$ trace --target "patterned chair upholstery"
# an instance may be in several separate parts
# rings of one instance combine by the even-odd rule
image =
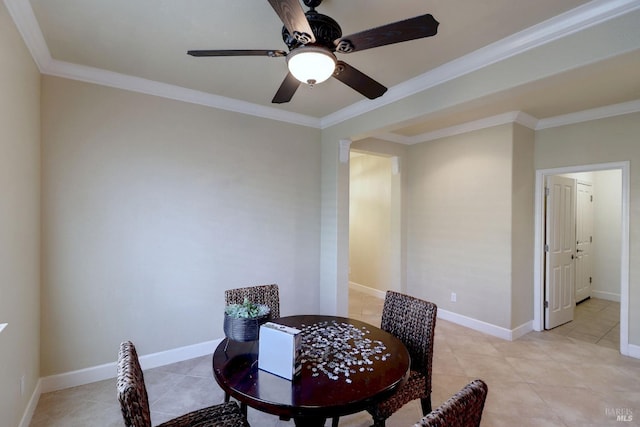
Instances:
[[[387,291],[382,312],[381,328],[401,340],[406,346],[411,357],[410,375],[406,383],[391,397],[367,409],[374,419],[374,426],[384,426],[387,418],[407,403],[415,399],[421,399],[423,416],[431,411],[431,382],[434,336],[437,310],[436,304],[407,295],[392,291]]]
[[[135,346],[129,341],[121,343],[118,356],[117,371],[117,393],[126,427],[152,427],[147,391],[144,382],[143,372],[140,366]],[[213,406],[201,409],[184,415],[161,424],[156,427],[250,427],[237,404],[233,402]]]
[[[225,305],[243,303],[245,298],[254,303],[259,304],[264,304],[270,308],[268,320],[274,320],[280,318],[279,305],[279,289],[277,284],[270,284],[266,285],[258,285],[240,288],[225,290]],[[230,395],[225,391],[224,402],[230,402]],[[245,415],[247,410],[246,404],[241,404],[241,410]]]
[[[479,427],[488,389],[487,385],[481,380],[474,380],[441,405],[421,419],[414,427]]]
[[[280,318],[279,303],[279,289],[277,284],[271,284],[267,285],[261,285],[225,290],[225,304],[242,304],[245,297],[254,303],[267,305],[270,309],[269,319],[272,320]]]

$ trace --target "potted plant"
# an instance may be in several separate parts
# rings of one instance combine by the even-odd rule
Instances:
[[[225,307],[224,318],[224,333],[229,339],[237,341],[254,341],[258,339],[260,325],[266,322],[270,312],[270,308],[263,304],[257,304],[250,301],[245,297],[243,303],[239,304],[230,304]]]

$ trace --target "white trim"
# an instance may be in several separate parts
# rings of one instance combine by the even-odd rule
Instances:
[[[469,317],[438,308],[437,313],[437,317],[447,321],[481,332],[503,339],[511,341],[515,340],[525,335],[533,330],[531,320],[511,330]],[[385,298],[386,291],[376,289],[350,281],[349,284],[350,289],[358,291],[383,299]]]
[[[164,83],[87,66],[55,60],[50,60],[50,66],[43,70],[43,74],[111,87],[165,98],[254,116],[279,121],[315,128],[319,128],[320,120],[313,117],[257,104]]]
[[[622,188],[621,226],[620,305],[620,351],[622,355],[640,358],[639,346],[629,345],[629,245],[630,241],[629,226],[630,213],[629,209],[630,185],[630,161],[619,162],[536,170],[535,195],[535,221],[534,254],[534,313],[533,328],[537,331],[544,331],[544,295],[542,291],[544,284],[543,252],[544,236],[543,222],[544,188],[544,181],[546,176],[570,173],[610,170],[621,170]]]
[[[40,378],[41,393],[46,393],[116,377],[116,362],[113,362],[105,364],[61,374]],[[216,347],[223,339],[210,341],[151,354],[139,356],[140,364],[143,369],[149,369],[170,364],[203,356],[213,353]]]
[[[449,311],[438,308],[437,317],[480,332],[500,338],[505,340],[512,341],[523,336],[533,330],[531,320],[511,330],[469,317]]]
[[[391,171],[392,175],[398,175],[400,172],[400,160],[398,156],[394,156],[390,158],[391,162]]]
[[[640,359],[640,346],[636,345],[628,344],[628,356],[631,357],[635,358]]]
[[[538,122],[538,119],[526,113],[518,111],[515,111],[489,117],[442,129],[407,138],[407,144],[415,144],[461,134],[492,127],[512,123],[517,123],[534,130]]]
[[[373,288],[363,285],[350,281],[349,286],[351,289],[365,293],[369,295],[384,299],[386,295],[386,291]]]
[[[603,107],[586,110],[569,114],[539,120],[534,130],[539,130],[600,119],[627,114],[640,112],[640,100],[635,100],[629,102],[611,105]]]
[[[350,147],[352,143],[351,139],[342,139],[340,140],[339,141],[339,161],[342,163],[348,163],[350,158]]]
[[[592,297],[615,302],[619,302],[621,301],[620,294],[610,292],[602,291],[592,290]]]
[[[36,412],[36,408],[38,407],[38,402],[42,393],[42,381],[38,380],[31,396],[22,416],[22,418],[18,427],[27,427],[31,424],[31,420]]]
[[[316,128],[324,129],[454,79],[587,28],[628,13],[640,8],[639,0],[595,0],[526,29],[390,88],[384,96],[373,100],[363,100],[319,119],[314,117],[185,88],[113,72],[52,59],[51,55],[32,8],[28,0],[3,0],[6,6],[41,73],[123,89],[250,115]]]
[[[392,87],[381,97],[373,101],[369,100],[364,100],[321,118],[321,128],[323,129],[408,97],[420,92],[481,69],[527,51],[554,41],[595,25],[602,23],[640,8],[639,0],[594,0],[543,22],[521,31],[452,61],[421,75]]]
[[[511,330],[511,339],[512,341],[522,337],[532,331],[533,331],[533,322],[530,320],[515,328]]]
[[[391,132],[385,132],[377,132],[370,135],[373,138],[375,138],[390,142],[402,144],[406,144],[406,145],[410,144],[410,137]]]
[[[0,334],[3,331],[8,324],[9,323],[0,323]]]
[[[38,381],[26,407],[21,420],[18,427],[29,427],[31,423],[32,418],[35,413],[40,396],[42,394],[41,387],[41,380]]]
[[[48,67],[52,59],[47,45],[32,8],[29,2],[25,0],[4,0],[7,9],[32,56],[32,57],[41,73]]]
[[[539,120],[535,117],[520,111],[515,111],[488,117],[441,129],[434,131],[412,136],[406,136],[390,132],[381,132],[372,136],[386,141],[409,145],[425,142],[510,123],[517,123],[536,131],[594,120],[640,112],[640,99],[628,102],[606,106]]]
[[[634,356],[630,353],[629,334],[629,304],[630,242],[630,231],[629,227],[630,209],[630,162],[623,162],[621,169],[622,189],[622,199],[621,212],[622,216],[621,227],[621,283],[620,292],[621,296],[620,307],[621,312],[620,331],[620,351],[624,355],[640,358],[640,352]]]

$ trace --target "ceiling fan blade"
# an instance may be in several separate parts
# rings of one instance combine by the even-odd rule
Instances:
[[[272,103],[285,103],[290,101],[301,83],[289,72],[283,81],[281,85],[273,98]]]
[[[336,69],[333,76],[340,81],[370,99],[374,99],[383,95],[387,91],[386,87],[366,75],[353,67],[342,61],[337,61]]]
[[[342,37],[334,41],[337,51],[343,53],[348,53],[416,39],[433,36],[437,33],[439,22],[435,20],[431,14],[426,14],[419,16],[403,20]]]
[[[316,41],[313,33],[299,0],[268,0],[288,31],[299,43],[304,44],[313,43]]]
[[[283,57],[287,55],[286,51],[278,50],[189,50],[186,54],[196,57],[241,56],[260,56],[279,57]]]

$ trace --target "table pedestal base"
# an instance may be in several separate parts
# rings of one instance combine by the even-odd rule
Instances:
[[[326,418],[315,418],[305,417],[303,418],[296,418],[295,417],[294,422],[297,427],[324,427],[326,420]]]

